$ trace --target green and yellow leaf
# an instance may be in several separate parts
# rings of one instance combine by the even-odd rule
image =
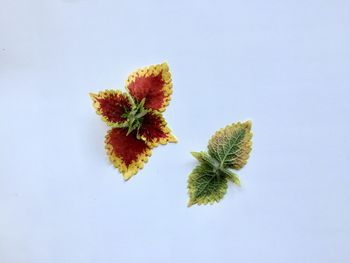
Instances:
[[[242,168],[247,162],[252,146],[252,142],[251,121],[247,121],[243,123],[238,122],[227,126],[221,129],[215,133],[209,141],[208,146],[208,152],[211,157],[217,160],[222,168],[232,168],[238,170]]]
[[[208,164],[209,165],[214,168],[218,168],[219,166],[219,162],[213,158],[207,153],[203,151],[199,152],[191,152],[192,156],[196,158],[199,162],[203,162]]]
[[[208,164],[202,161],[192,172],[189,177],[188,182],[188,190],[190,199],[187,206],[191,206],[194,204],[199,204],[197,205],[219,202],[224,196],[226,192],[227,188],[227,180],[225,176],[218,176],[218,173],[214,171],[212,167]]]
[[[207,153],[202,151],[203,152],[191,152],[191,153],[199,162],[204,163],[210,166],[211,167],[213,172],[217,173],[218,176],[223,176],[227,177],[227,179],[231,181],[238,186],[240,186],[240,181],[237,175],[230,170],[229,168],[225,168],[221,167],[219,162],[213,158]]]
[[[219,171],[220,174],[225,176],[228,180],[240,187],[241,186],[239,178],[236,174],[229,170],[224,168],[220,168]]]
[[[252,146],[252,142],[251,121],[247,121],[243,123],[239,122],[229,125],[215,133],[209,141],[208,148],[208,152],[192,152],[192,155],[199,161],[199,165],[193,170],[188,179],[188,189],[190,199],[188,205],[199,204],[197,205],[219,202],[225,195],[227,188],[227,182],[230,181],[240,187],[240,181],[238,177],[231,169],[241,169],[247,162]]]

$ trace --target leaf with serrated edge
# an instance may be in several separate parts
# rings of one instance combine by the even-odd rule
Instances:
[[[204,162],[202,162],[193,170],[189,177],[188,182],[188,189],[190,198],[188,206],[192,206],[194,204],[199,204],[197,205],[219,202],[224,196],[226,192],[227,188],[227,180],[225,176],[218,176],[213,170],[211,166]]]
[[[251,121],[247,121],[243,123],[238,122],[227,126],[221,129],[215,133],[209,141],[208,146],[208,151],[209,155],[215,159],[220,163],[220,167],[225,168],[232,168],[238,170],[242,168],[247,162],[252,145],[251,138],[252,138],[251,125]]]
[[[219,166],[219,162],[207,154],[207,153],[203,151],[201,152],[191,152],[192,156],[194,156],[198,161],[203,162],[208,164],[214,168],[218,168]]]
[[[219,175],[226,176],[228,180],[232,181],[232,182],[238,186],[240,186],[240,181],[237,175],[231,171],[227,168],[220,167],[220,163],[209,155],[208,153],[201,151],[203,152],[191,152],[191,153],[199,162],[204,163],[212,167],[213,172],[217,172],[218,174]]]
[[[240,181],[238,177],[231,169],[241,169],[247,162],[252,145],[251,138],[252,138],[251,125],[251,121],[247,121],[243,123],[239,122],[229,125],[215,133],[209,141],[208,149],[208,153],[203,151],[199,152],[190,152],[199,162],[199,164],[191,173],[188,180],[188,189],[190,198],[188,206],[192,206],[194,204],[212,204],[215,202],[219,202],[225,195],[227,187],[227,182],[230,181],[240,187]]]
[[[226,178],[238,186],[241,186],[240,181],[237,175],[229,170],[227,169],[221,168],[220,171],[220,173],[225,174],[223,175],[227,177]]]

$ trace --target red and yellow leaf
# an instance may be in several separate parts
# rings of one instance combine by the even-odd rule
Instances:
[[[105,140],[105,144],[106,150],[110,160],[117,169],[122,173],[124,180],[128,180],[140,170],[148,160],[149,156],[151,156],[151,147],[147,145],[145,141],[137,139],[136,134],[132,133],[127,136],[127,129],[121,128],[112,128],[107,134]]]
[[[166,107],[169,103],[171,99],[172,89],[172,84],[171,75],[167,63],[161,63],[163,64],[154,65],[137,70],[128,76],[126,87],[129,91],[131,96],[137,101],[140,101],[145,98],[145,108],[155,110],[161,112],[165,111]]]
[[[171,131],[162,115],[160,113],[154,112],[148,112],[144,117],[142,123],[142,125],[139,130],[139,134],[143,140],[145,140],[147,144],[153,147],[157,146],[159,144],[166,144],[169,142],[177,142],[177,141],[174,135],[172,135]]]
[[[91,97],[93,101],[93,105],[96,110],[97,114],[101,115],[103,121],[105,121],[109,125],[116,123],[122,123],[127,121],[127,118],[123,114],[130,110],[132,106],[130,99],[126,94],[118,90],[106,90],[100,92],[97,94],[90,93],[90,97]]]

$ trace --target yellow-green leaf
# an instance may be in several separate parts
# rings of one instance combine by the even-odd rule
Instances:
[[[219,171],[219,173],[225,175],[228,180],[232,182],[238,186],[241,186],[239,178],[236,174],[229,170],[224,168],[220,168]]]
[[[204,162],[202,162],[193,170],[189,177],[188,182],[188,188],[190,200],[189,201],[188,206],[192,206],[194,204],[199,204],[197,205],[219,202],[224,196],[226,192],[227,188],[227,180],[225,176],[218,176],[217,172],[213,171],[212,166]]]
[[[251,137],[252,139],[251,125],[251,121],[247,121],[243,123],[238,122],[227,126],[221,129],[215,133],[209,141],[208,146],[208,151],[209,155],[215,159],[220,163],[220,167],[225,168],[232,168],[238,170],[242,168],[247,162],[252,145]]]

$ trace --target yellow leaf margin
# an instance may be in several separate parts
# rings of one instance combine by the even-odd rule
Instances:
[[[161,107],[158,111],[159,112],[164,112],[166,108],[169,104],[171,100],[172,88],[172,84],[171,73],[170,73],[168,64],[165,62],[160,64],[148,66],[138,69],[129,75],[127,80],[126,83],[126,89],[128,89],[128,86],[135,81],[137,77],[141,77],[158,76],[161,72],[162,79],[165,83],[163,87],[164,93],[164,100]]]
[[[126,181],[136,174],[139,170],[143,168],[145,163],[147,163],[149,158],[152,154],[152,147],[146,148],[145,152],[142,153],[138,155],[136,160],[132,161],[132,163],[127,166],[123,160],[115,154],[113,150],[113,146],[109,143],[108,142],[108,137],[111,130],[110,130],[105,137],[105,148],[108,156],[110,160],[114,167],[118,169],[123,176],[124,180]]]

